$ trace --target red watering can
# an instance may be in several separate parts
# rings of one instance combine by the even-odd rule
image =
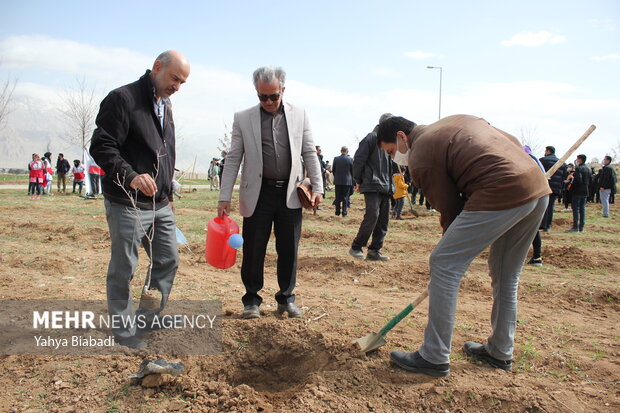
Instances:
[[[239,234],[239,227],[235,221],[224,215],[224,218],[216,217],[212,218],[208,223],[206,239],[206,247],[205,256],[207,263],[216,268],[225,269],[232,267],[235,263],[236,259],[236,250],[229,245],[229,237],[234,234]]]

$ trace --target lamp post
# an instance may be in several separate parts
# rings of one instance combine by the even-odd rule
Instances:
[[[442,67],[434,66],[427,66],[427,69],[439,69],[440,76],[439,77],[439,110],[438,119],[441,119],[441,108],[442,88]]]

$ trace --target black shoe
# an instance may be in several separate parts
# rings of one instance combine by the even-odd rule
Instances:
[[[541,266],[543,265],[542,258],[540,257],[536,258],[532,257],[528,262],[527,264],[529,265],[536,266]]]
[[[512,371],[512,360],[500,360],[493,357],[488,353],[484,345],[469,341],[465,343],[463,348],[465,353],[469,356],[477,360],[483,361],[495,368],[501,369],[507,371]]]
[[[300,308],[294,303],[288,303],[286,304],[278,304],[277,309],[277,311],[276,311],[278,315],[283,315],[286,311],[288,314],[289,318],[300,318],[302,314],[302,312]]]
[[[391,360],[398,366],[411,372],[423,374],[434,377],[447,377],[450,373],[449,363],[445,364],[434,364],[427,361],[418,353],[420,352],[409,353],[398,351],[392,351],[390,354]]]
[[[362,250],[360,249],[351,248],[349,251],[349,253],[352,257],[357,258],[364,258],[364,256]]]
[[[576,233],[580,231],[576,228],[572,228],[570,229],[565,231],[565,233]]]
[[[388,261],[390,258],[381,254],[378,250],[376,250],[368,249],[367,255],[366,256],[366,260],[371,261]]]
[[[115,342],[121,345],[134,349],[139,349],[147,347],[147,346],[146,342],[139,338],[134,336],[128,337],[116,337],[115,335]]]
[[[257,305],[245,305],[243,311],[242,318],[247,319],[253,319],[260,318],[260,313],[259,306]]]

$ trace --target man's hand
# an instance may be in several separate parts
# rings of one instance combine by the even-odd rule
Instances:
[[[218,204],[217,208],[218,216],[219,217],[223,219],[225,214],[226,215],[230,215],[230,202],[224,201],[219,201]]]
[[[169,205],[173,213],[176,213],[176,209],[174,205],[174,202],[173,201],[169,201]]]
[[[321,193],[312,192],[311,199],[311,200],[313,207],[318,207],[321,202],[323,198]]]
[[[130,186],[133,189],[141,191],[144,195],[149,196],[154,196],[157,191],[157,187],[155,181],[150,175],[145,173],[146,174],[141,174],[137,176],[131,181]]]
[[[360,191],[360,185],[358,184],[356,184],[354,188],[354,192],[359,193]]]

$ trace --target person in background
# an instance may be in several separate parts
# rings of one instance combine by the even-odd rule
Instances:
[[[81,161],[77,159],[73,161],[74,165],[72,166],[70,171],[73,176],[73,189],[72,193],[75,193],[76,186],[79,186],[79,195],[81,195],[83,188],[84,184],[85,172],[83,165],[82,166]]]
[[[47,151],[42,159],[45,165],[45,173],[43,185],[43,194],[46,195],[52,196],[51,190],[53,177],[53,171],[52,167],[51,160],[52,153]]]
[[[568,233],[583,233],[586,220],[586,213],[585,211],[589,187],[591,180],[591,174],[590,170],[585,164],[587,157],[583,154],[579,154],[574,162],[575,164],[575,170],[572,182],[571,189],[573,220],[573,225],[571,229],[564,231]]]
[[[377,132],[380,123],[393,115],[385,112],[379,119],[379,123],[365,138],[361,140],[353,160],[353,178],[355,182],[355,191],[363,194],[365,202],[365,211],[363,219],[349,250],[349,254],[355,258],[364,259],[362,248],[366,247],[372,235],[372,240],[368,246],[366,260],[373,261],[386,261],[390,259],[379,251],[383,246],[384,240],[388,230],[390,209],[390,200],[394,190],[392,175],[392,159],[377,146]]]
[[[57,186],[58,192],[61,192],[61,182],[62,184],[62,193],[66,193],[66,174],[70,171],[71,167],[68,161],[64,157],[63,153],[59,153],[57,160],[56,167],[56,173],[58,178],[57,182]]]
[[[401,215],[404,205],[404,200],[406,196],[408,185],[405,181],[405,176],[400,172],[398,172],[393,175],[393,179],[395,187],[395,191],[393,195],[393,198],[395,201],[394,209],[392,214],[392,218],[399,220],[403,219]]]
[[[349,151],[347,146],[341,146],[341,155],[334,158],[333,163],[332,170],[334,178],[335,192],[335,199],[333,203],[335,206],[335,215],[338,216],[342,213],[342,217],[346,217],[348,213],[350,191],[353,184],[352,172],[353,170],[353,159],[348,154]]]
[[[563,178],[566,173],[567,164],[563,164],[549,179],[549,185],[552,192],[549,196],[549,204],[545,216],[541,224],[541,228],[545,233],[550,229],[552,225],[554,209],[556,198],[562,196],[562,190]],[[545,150],[545,156],[539,159],[540,162],[544,168],[545,172],[552,168],[559,160],[555,153],[555,147],[551,146],[547,146]]]
[[[562,199],[564,207],[564,212],[569,212],[569,205],[571,205],[572,201],[571,191],[570,190],[572,185],[572,181],[574,177],[574,165],[571,163],[567,164],[567,168],[563,177],[562,195]]]
[[[615,171],[611,165],[612,159],[610,155],[606,155],[603,160],[603,166],[599,172],[598,179],[598,191],[600,194],[600,198],[602,206],[602,215],[605,219],[609,217],[609,210],[610,198],[616,187],[617,179]]]
[[[28,193],[31,197],[31,199],[35,199],[35,192],[36,190],[38,200],[41,196],[42,186],[44,181],[45,167],[44,163],[41,159],[39,155],[35,153],[32,157],[34,159],[28,164],[29,172],[29,186]]]

